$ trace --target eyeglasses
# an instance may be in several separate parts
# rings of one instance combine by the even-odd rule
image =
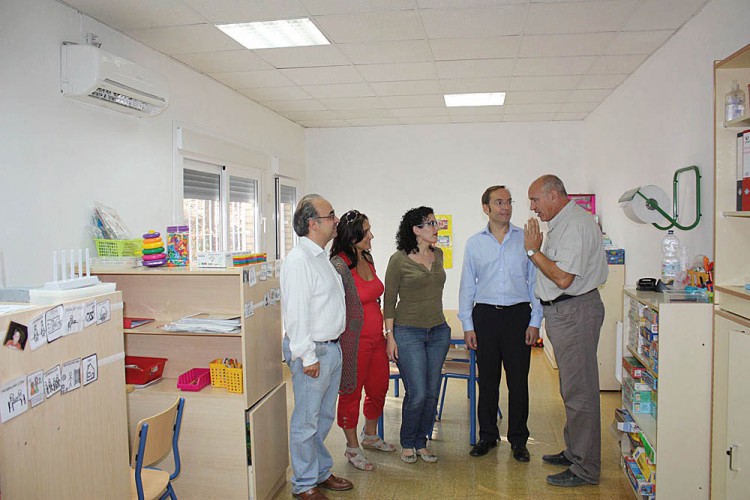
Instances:
[[[350,210],[342,215],[340,219],[340,224],[347,225],[353,223],[359,219],[364,219],[364,214],[363,214],[356,210]]]
[[[326,216],[319,216],[311,217],[314,219],[330,219],[332,220],[336,218],[335,212],[331,212],[331,214]]]
[[[438,221],[426,221],[422,223],[417,225],[417,227],[422,228],[425,226],[429,226],[434,228],[438,226]]]
[[[510,199],[506,201],[506,200],[499,199],[497,200],[491,201],[490,204],[500,207],[506,206],[511,207],[514,202],[514,200]]]

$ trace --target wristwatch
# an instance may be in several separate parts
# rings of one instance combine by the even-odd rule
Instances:
[[[528,249],[526,253],[529,258],[533,257],[533,255],[540,251],[537,249]]]

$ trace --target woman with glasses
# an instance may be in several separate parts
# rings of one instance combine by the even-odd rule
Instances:
[[[358,422],[361,394],[364,387],[365,397],[363,408],[365,423],[360,439],[362,447],[387,452],[394,452],[396,447],[383,441],[377,434],[377,422],[383,410],[389,381],[389,370],[385,339],[383,335],[383,319],[380,307],[380,297],[385,287],[376,274],[370,250],[373,236],[368,218],[354,209],[341,216],[330,254],[332,264],[342,277],[345,289],[346,307],[346,328],[341,338],[343,363],[337,415],[337,423],[343,429],[347,442],[345,456],[352,465],[360,470],[371,471],[375,467],[362,452],[356,430]]]
[[[433,210],[427,206],[409,210],[402,218],[396,238],[397,250],[391,257],[386,272],[384,307],[388,356],[391,361],[396,361],[406,389],[402,410],[402,422],[400,431],[401,459],[407,463],[415,463],[420,456],[425,462],[437,462],[438,456],[427,449],[427,436],[431,431],[436,413],[442,368],[450,343],[450,329],[443,314],[442,295],[446,276],[443,266],[443,255],[441,249],[435,246],[438,236],[438,225]]]

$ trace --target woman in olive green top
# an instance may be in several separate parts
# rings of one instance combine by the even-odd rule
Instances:
[[[406,394],[403,401],[400,440],[402,448],[401,459],[407,463],[415,463],[420,456],[425,462],[436,462],[439,458],[427,448],[427,437],[432,428],[437,406],[442,367],[450,344],[450,329],[445,320],[442,304],[442,294],[446,277],[441,249],[436,247],[438,229],[433,210],[427,207],[410,209],[402,218],[396,240],[398,249],[390,258],[385,277],[384,312],[387,341],[387,351],[390,361],[396,361],[406,389]]]

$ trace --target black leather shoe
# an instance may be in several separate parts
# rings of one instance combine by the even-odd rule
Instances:
[[[524,444],[523,446],[513,447],[512,452],[513,457],[516,461],[523,462],[530,462],[530,455],[527,448]]]
[[[555,486],[566,487],[573,487],[585,485],[592,485],[599,484],[596,482],[591,482],[577,476],[569,468],[565,471],[557,474],[547,476],[546,480],[548,484]]]
[[[479,457],[483,456],[487,454],[491,448],[495,448],[497,445],[497,441],[487,441],[481,440],[475,444],[470,452],[470,456]]]
[[[542,458],[543,462],[548,464],[568,467],[573,464],[572,462],[565,457],[564,452],[560,452],[560,453],[552,455],[543,455]]]

